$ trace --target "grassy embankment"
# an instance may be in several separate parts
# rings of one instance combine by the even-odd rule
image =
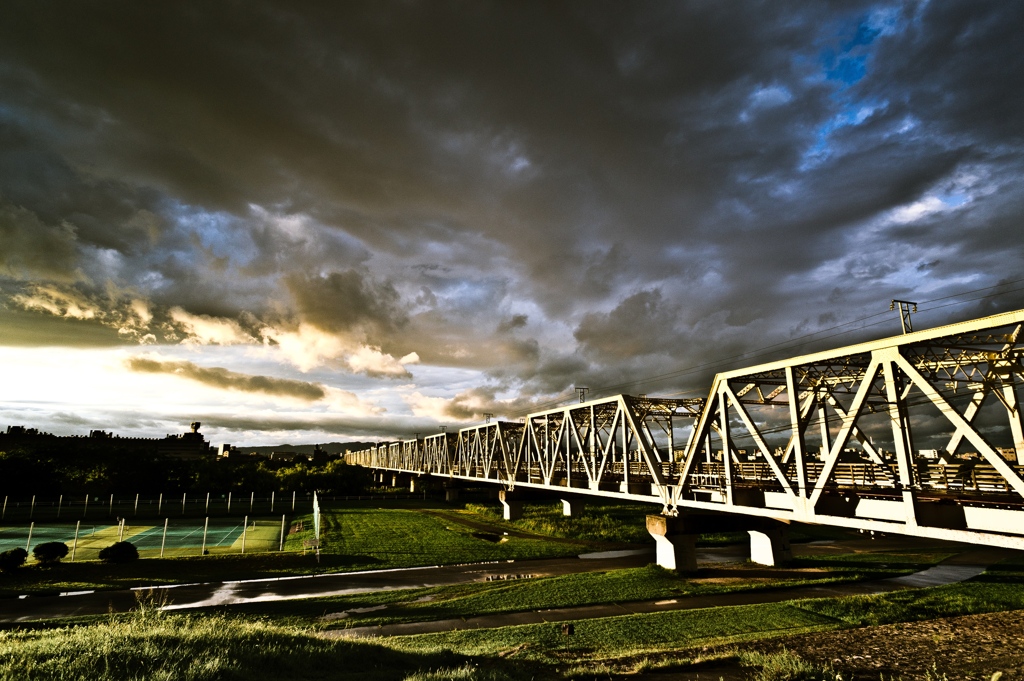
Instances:
[[[558,623],[391,638],[377,641],[344,641],[319,639],[314,629],[290,627],[220,615],[190,616],[166,614],[149,607],[131,615],[88,626],[0,632],[0,676],[28,679],[88,678],[100,681],[125,678],[224,679],[406,679],[410,680],[475,679],[482,680],[620,678],[656,670],[684,670],[710,657],[731,657],[756,667],[770,665],[777,679],[820,678],[809,665],[790,658],[737,652],[741,643],[796,633],[1024,608],[1023,566],[1015,565],[993,570],[969,583],[875,596],[802,600],[779,603],[614,617],[575,623],[575,634],[567,645]]]
[[[595,674],[621,674],[658,669],[682,669],[706,660],[709,656],[728,657],[760,665],[780,663],[775,657],[741,655],[742,643],[806,632],[926,620],[1024,608],[1024,564],[1000,565],[966,583],[868,596],[796,600],[787,602],[622,616],[575,622],[575,634],[567,644],[559,623],[515,626],[489,630],[471,630],[389,638],[387,645],[406,652],[435,653],[449,649],[484,659],[504,658],[540,665],[547,669],[559,668],[563,678],[594,678]],[[808,669],[798,661],[781,660],[797,669]]]
[[[708,576],[682,577],[656,566],[521,580],[481,582],[448,586],[388,591],[291,601],[232,605],[219,611],[240,615],[272,618],[276,621],[300,625],[340,628],[380,625],[602,604],[635,602],[735,592],[754,591],[885,578],[904,574],[933,564],[950,554],[890,554],[879,555],[847,554],[830,558],[828,569],[796,570],[771,570],[764,574],[735,570],[715,570]]]

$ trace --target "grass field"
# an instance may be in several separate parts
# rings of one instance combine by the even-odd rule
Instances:
[[[354,504],[323,510],[321,520],[321,555],[345,560],[352,569],[469,563],[484,561],[541,558],[575,555],[589,549],[586,544],[578,542],[507,536],[497,527],[485,533],[464,524],[422,511],[430,508],[430,504],[406,504],[389,507]],[[301,549],[304,541],[312,539],[311,520],[304,518],[306,530],[289,536],[286,541],[286,549]],[[477,521],[486,522],[486,518],[476,517]]]
[[[802,632],[843,629],[869,622],[896,622],[1024,607],[1021,566],[1007,566],[968,583],[868,597],[831,598],[603,618],[576,622],[574,635],[567,641],[557,623],[358,641],[323,639],[312,629],[218,615],[179,615],[159,612],[152,604],[135,613],[84,626],[0,631],[0,677],[26,679],[87,678],[102,681],[126,678],[208,680],[233,678],[314,680],[349,679],[422,681],[645,678],[648,671],[686,671],[690,665],[731,644],[733,657],[742,657],[742,643]],[[826,678],[798,660],[747,654],[753,679],[758,666],[774,665],[771,678],[777,681]]]
[[[714,579],[684,578],[652,564],[647,567],[523,580],[486,582],[396,591],[384,591],[338,597],[319,598],[226,606],[218,612],[272,618],[277,621],[337,628],[467,617],[477,615],[561,608],[595,604],[620,603],[730,592],[763,590],[802,585],[833,583],[891,576],[908,572],[903,568],[880,568],[876,565],[873,571],[853,569],[814,573],[793,572],[789,576],[767,579]],[[345,612],[345,618],[336,617]]]
[[[280,534],[280,519],[259,519],[246,536],[246,555],[241,555],[241,523],[240,519],[212,519],[206,542],[211,555],[199,556],[203,528],[193,520],[177,520],[170,522],[165,559],[158,559],[163,525],[129,525],[124,539],[136,543],[144,560],[125,565],[109,566],[95,562],[99,550],[117,541],[117,526],[100,526],[80,531],[76,560],[49,567],[27,565],[13,574],[0,575],[0,596],[105,588],[122,588],[193,581],[214,581],[339,571],[536,558],[574,555],[592,548],[576,542],[540,538],[504,537],[496,526],[488,533],[421,511],[439,508],[430,502],[400,501],[381,508],[381,502],[343,503],[323,510],[320,556],[303,548],[313,535],[311,516],[307,515],[289,520],[284,552],[277,551]],[[70,547],[75,525],[57,527],[47,540],[65,540]],[[10,533],[11,546],[25,546],[27,528],[14,528]],[[32,545],[42,543],[34,531]]]
[[[786,602],[621,616],[575,622],[575,633],[570,643],[573,659],[596,661],[678,652],[806,631],[912,621],[1024,608],[1024,571],[1018,565],[1002,567],[966,583],[876,595],[798,600]],[[490,657],[516,650],[518,658],[548,662],[564,660],[565,641],[559,623],[516,626],[490,630],[472,630],[391,638],[389,644],[402,650],[422,652],[457,650],[466,654]]]
[[[366,615],[388,621],[406,621],[614,601],[669,597],[717,589],[714,585],[698,586],[656,567],[531,580],[488,583],[295,602],[309,611],[293,611],[289,621],[276,609],[229,608],[235,614],[171,615],[147,607],[138,613],[103,618],[104,622],[74,627],[25,627],[0,633],[0,676],[30,679],[73,678],[276,679],[368,679],[516,681],[530,679],[634,678],[648,671],[684,670],[709,649],[790,634],[1024,608],[1024,565],[1007,562],[964,584],[870,596],[855,596],[612,617],[575,622],[575,635],[567,642],[558,623],[402,637],[370,642],[332,641],[316,637],[319,628],[310,626],[323,612],[388,604],[388,610]],[[446,551],[464,550],[465,537],[447,537],[471,531],[448,527],[443,519],[421,513],[415,508],[394,508],[372,515],[372,509],[345,508],[326,513],[324,556],[346,556],[361,536],[366,543],[364,558],[402,563],[411,555],[434,555],[430,549],[399,547],[374,534],[401,524],[407,542],[430,543],[446,539]],[[829,578],[844,578],[865,571],[898,571],[942,558],[945,554],[890,553],[829,556]],[[211,559],[153,560],[150,564],[175,563],[189,570],[275,558],[304,559],[295,552],[283,555],[227,556]],[[774,679],[820,679],[791,659]],[[781,664],[754,655],[752,665]]]

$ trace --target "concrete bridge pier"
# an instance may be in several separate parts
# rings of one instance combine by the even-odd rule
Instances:
[[[747,530],[750,537],[750,558],[751,562],[769,566],[779,566],[789,561],[793,558],[789,537],[788,529],[784,524],[766,526],[756,530]]]
[[[508,521],[516,520],[522,517],[523,513],[523,501],[520,499],[516,499],[514,494],[510,491],[502,489],[499,493],[499,500],[503,507],[503,518]]]
[[[568,517],[579,516],[583,511],[584,507],[584,503],[581,499],[563,498],[561,500],[563,507],[563,516]]]
[[[458,500],[459,496],[459,488],[455,484],[449,483],[444,484],[445,502],[453,502]]]
[[[396,488],[400,486],[400,475],[396,473],[391,475],[391,487]]]
[[[656,541],[656,562],[662,567],[682,573],[691,573],[697,571],[696,548],[697,534],[687,527],[684,518],[673,517],[660,515],[647,515],[647,530]]]
[[[415,493],[418,491],[425,491],[424,482],[420,476],[415,475],[410,477],[409,485],[409,489],[410,493]]]

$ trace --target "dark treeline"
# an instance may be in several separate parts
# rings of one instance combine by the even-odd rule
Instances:
[[[335,494],[359,494],[370,482],[369,472],[361,467],[348,465],[339,459],[319,453],[306,461],[281,461],[245,456],[184,460],[142,452],[128,443],[120,446],[117,439],[80,438],[73,446],[42,443],[34,446],[17,445],[0,452],[0,493],[18,495],[120,494],[203,493],[213,490],[264,493],[283,490],[302,492],[317,490]]]

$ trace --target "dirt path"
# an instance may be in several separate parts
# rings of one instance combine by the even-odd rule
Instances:
[[[776,649],[783,647],[810,661],[832,665],[847,678],[876,680],[882,677],[923,678],[929,671],[936,680],[945,674],[950,681],[973,679],[990,679],[995,672],[1002,672],[1002,681],[1024,679],[1024,637],[1019,636],[1024,627],[1024,610],[1012,611],[870,627],[817,634],[800,635],[774,641],[763,649]]]

